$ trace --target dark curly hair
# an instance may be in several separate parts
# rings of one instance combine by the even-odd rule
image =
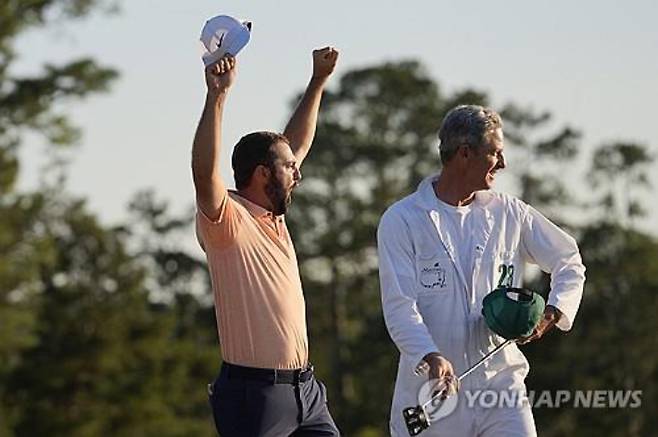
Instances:
[[[248,134],[242,137],[238,142],[234,148],[232,156],[232,166],[234,174],[235,184],[238,190],[244,188],[248,185],[252,175],[258,165],[265,165],[272,169],[276,156],[272,150],[271,146],[280,141],[289,144],[289,140],[283,135],[275,132],[262,131]]]

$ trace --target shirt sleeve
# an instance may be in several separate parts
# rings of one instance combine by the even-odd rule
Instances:
[[[220,248],[228,246],[235,238],[239,229],[238,223],[240,219],[234,200],[227,193],[223,198],[220,204],[220,214],[216,220],[210,219],[197,205],[196,220],[196,229],[197,239],[202,249],[206,251],[211,247],[216,247]]]
[[[557,324],[560,329],[566,331],[571,329],[582,298],[585,276],[585,269],[575,239],[554,224],[535,209],[528,205],[528,212],[523,222],[521,236],[523,246],[529,257],[529,261],[537,265],[545,272],[551,274],[551,290],[549,294],[547,304],[558,308],[563,315]]]
[[[417,293],[415,285],[415,258],[413,254],[410,230],[406,222],[393,211],[389,210],[385,213],[380,222],[377,234],[380,283],[384,318],[389,334],[401,353],[410,357],[413,363],[419,363],[425,355],[438,350],[417,308]]]

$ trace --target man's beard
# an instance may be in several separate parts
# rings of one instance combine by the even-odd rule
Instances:
[[[272,172],[272,174],[265,188],[266,194],[272,205],[272,213],[275,215],[281,215],[285,214],[291,201],[291,197],[287,194],[285,189],[281,183]]]

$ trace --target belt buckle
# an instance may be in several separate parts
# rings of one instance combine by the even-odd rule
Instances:
[[[313,365],[309,363],[304,369],[300,369],[299,376],[299,380],[301,381],[306,375],[310,375],[309,376],[313,374],[314,369]]]

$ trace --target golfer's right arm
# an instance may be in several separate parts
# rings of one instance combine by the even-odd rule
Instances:
[[[417,294],[415,284],[415,258],[413,254],[411,232],[407,223],[394,210],[390,209],[382,217],[377,231],[380,284],[384,317],[389,334],[401,353],[409,357],[414,366],[418,366],[425,362],[429,365],[429,377],[436,378],[454,374],[451,363],[445,358],[441,356],[417,308]]]
[[[217,62],[208,66],[205,70],[207,89],[206,99],[203,111],[194,139],[192,153],[192,169],[198,207],[205,216],[214,221],[219,218],[227,197],[227,191],[220,174],[219,158],[221,147],[222,119],[224,107],[228,92],[235,78],[235,57],[224,57]]]

